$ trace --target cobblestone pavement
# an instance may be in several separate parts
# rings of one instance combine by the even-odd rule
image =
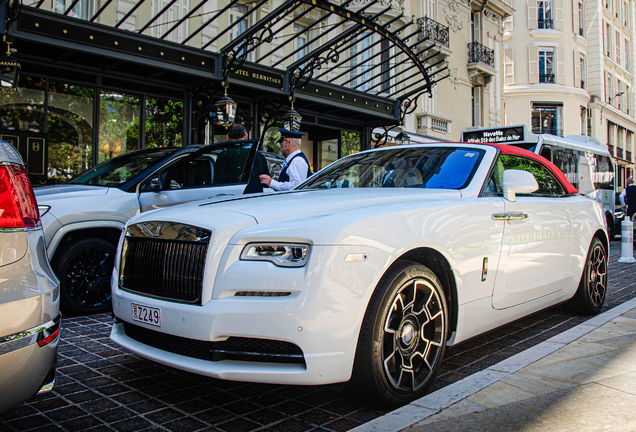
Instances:
[[[222,381],[198,376],[152,363],[125,352],[109,340],[111,318],[109,314],[64,319],[60,346],[57,382],[53,392],[25,403],[0,416],[0,432],[33,430],[42,431],[195,431],[202,430],[236,432],[259,431],[346,431],[386,413],[359,400],[337,386],[308,387],[267,385]],[[536,314],[448,350],[434,390],[481,370],[579,324],[589,318],[564,313],[557,307]],[[636,264],[619,264],[620,241],[613,241],[611,247],[608,294],[604,311],[636,296]]]

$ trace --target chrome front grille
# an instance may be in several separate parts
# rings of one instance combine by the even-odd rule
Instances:
[[[211,235],[210,231],[184,225],[164,222],[146,222],[142,224],[131,225],[127,230],[123,250],[119,284],[122,289],[148,296],[186,303],[201,304],[201,297],[207,249]]]

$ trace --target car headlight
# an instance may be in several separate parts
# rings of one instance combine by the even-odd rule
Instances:
[[[38,205],[38,209],[40,214],[40,217],[44,216],[50,209],[50,206],[46,205]]]
[[[303,267],[308,261],[310,246],[307,244],[283,243],[250,243],[246,245],[241,254],[241,260],[268,261],[278,266],[285,267]]]

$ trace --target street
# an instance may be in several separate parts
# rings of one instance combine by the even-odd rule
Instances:
[[[79,430],[106,431],[160,430],[179,431],[211,430],[216,431],[347,431],[390,411],[376,408],[360,400],[337,385],[309,387],[266,385],[215,380],[155,364],[125,352],[109,340],[111,318],[108,313],[90,316],[63,319],[59,356],[57,383],[53,392],[25,403],[0,416],[0,431],[75,431]],[[484,369],[581,323],[590,318],[563,313],[559,306],[533,315],[448,350],[433,391]],[[620,239],[611,244],[608,292],[603,312],[636,297],[636,264],[618,264],[621,248]]]

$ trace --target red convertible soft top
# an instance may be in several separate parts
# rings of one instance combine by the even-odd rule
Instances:
[[[568,194],[574,194],[579,192],[567,179],[561,170],[555,165],[544,157],[519,147],[511,145],[501,144],[493,144],[489,144],[499,149],[503,154],[511,154],[524,156],[536,160],[549,168],[558,178],[564,186]]]

